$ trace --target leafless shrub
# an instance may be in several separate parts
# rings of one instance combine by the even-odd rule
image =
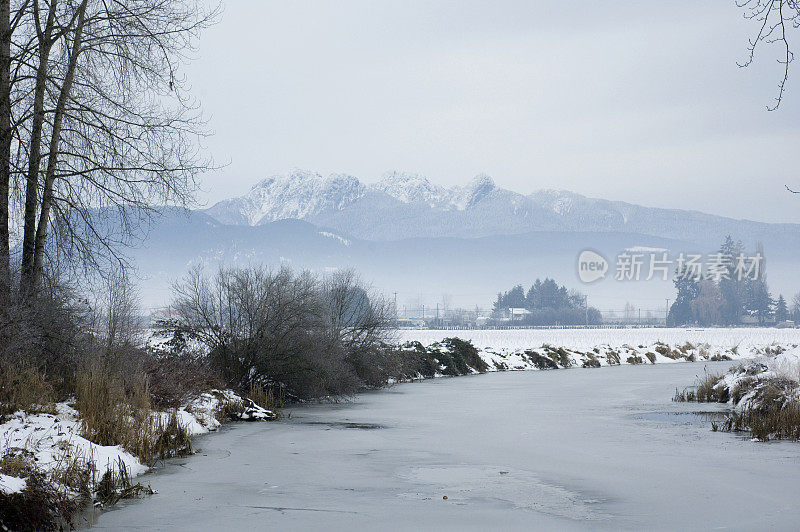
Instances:
[[[182,282],[175,284],[175,299],[172,306],[179,316],[177,325],[208,348],[210,359],[227,384],[246,394],[255,384],[282,393],[283,386],[289,397],[309,398],[352,393],[367,381],[373,382],[375,376],[358,373],[367,369],[364,362],[378,351],[387,335],[390,314],[388,304],[366,290],[351,272],[343,272],[321,280],[307,272],[295,273],[286,267],[275,272],[253,267],[241,269],[221,269],[212,277],[206,277],[200,269],[194,269]]]
[[[166,409],[179,407],[189,399],[205,391],[221,386],[221,379],[218,372],[214,369],[206,357],[183,353],[175,354],[171,353],[145,352],[141,365],[143,373],[147,376],[152,406],[157,409]]]
[[[58,280],[48,281],[46,290],[42,290],[36,297],[23,300],[15,299],[9,304],[0,307],[0,374],[5,376],[3,389],[5,394],[28,393],[24,388],[31,386],[38,389],[31,377],[36,374],[50,386],[55,396],[62,397],[72,393],[75,373],[82,359],[90,349],[92,339],[88,333],[88,306],[67,286]],[[22,390],[15,392],[8,387],[15,382],[25,383]],[[25,373],[25,378],[19,380],[12,375]]]

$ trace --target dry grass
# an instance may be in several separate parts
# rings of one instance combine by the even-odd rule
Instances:
[[[257,405],[261,407],[274,412],[278,412],[284,405],[284,400],[283,393],[280,393],[277,397],[272,388],[266,388],[258,384],[251,384],[250,390],[247,397]]]
[[[562,368],[567,368],[571,367],[572,363],[569,355],[563,347],[556,348],[548,344],[545,344],[541,347],[544,349],[547,356]]]
[[[126,384],[101,362],[95,362],[78,375],[76,390],[76,407],[80,411],[84,437],[101,445],[120,445],[140,459],[144,464],[151,464],[159,459],[191,453],[191,444],[187,431],[179,422],[177,414],[175,410],[166,418],[154,414],[150,409],[147,380],[143,374],[135,374]]]
[[[590,354],[588,354],[588,358],[583,362],[582,367],[587,368],[597,368],[601,367],[601,363],[600,362],[594,355]]]
[[[654,346],[654,350],[661,355],[674,360],[684,357],[685,353],[681,353],[680,351],[670,349],[669,345],[659,342]]]
[[[722,379],[724,375],[706,373],[703,378],[701,378],[697,387],[697,402],[715,402],[724,403],[729,400],[729,392],[726,386],[717,387],[717,385]]]
[[[729,390],[724,386],[717,387],[717,385],[722,379],[724,375],[706,373],[702,378],[698,378],[698,384],[694,387],[687,387],[682,391],[676,390],[675,396],[673,397],[673,401],[680,402],[717,402],[724,403],[729,401]]]
[[[696,401],[696,393],[694,389],[688,387],[681,391],[676,388],[675,394],[672,400],[676,402],[692,402]]]
[[[762,441],[767,441],[771,439],[800,441],[800,403],[793,401],[793,402],[764,410],[758,409],[748,409],[740,413],[731,413],[725,421],[714,429],[728,432],[739,431],[749,431],[752,437]]]
[[[53,413],[54,389],[35,368],[28,366],[20,366],[13,364],[5,364],[0,373],[0,423],[5,422],[5,417],[19,410],[25,410],[32,413],[43,412]]]
[[[758,379],[754,376],[749,376],[738,380],[737,384],[734,387],[730,394],[734,405],[738,404],[742,399],[746,395],[758,384]]]
[[[105,506],[118,504],[119,500],[137,498],[154,493],[152,489],[139,483],[134,484],[131,480],[130,473],[121,459],[115,467],[107,469],[98,483],[95,497],[97,502]]]

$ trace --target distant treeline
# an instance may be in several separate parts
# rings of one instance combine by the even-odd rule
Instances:
[[[507,291],[498,294],[493,306],[493,320],[498,321],[510,320],[526,325],[580,325],[584,324],[595,325],[602,323],[602,317],[600,311],[592,306],[587,308],[585,295],[577,291],[568,289],[551,278],[546,278],[543,281],[538,278],[526,292],[522,285],[518,285]]]
[[[677,290],[677,296],[669,311],[668,324],[674,326],[692,324],[707,326],[732,326],[742,324],[768,324],[792,319],[796,320],[800,319],[800,294],[795,296],[791,313],[783,294],[776,299],[770,293],[763,270],[763,263],[760,270],[747,271],[743,276],[741,258],[746,256],[742,241],[736,242],[728,235],[716,255],[719,259],[719,266],[712,272],[706,272],[701,276],[695,275],[685,267],[677,269],[674,283]],[[760,249],[755,253],[759,258],[763,256]]]

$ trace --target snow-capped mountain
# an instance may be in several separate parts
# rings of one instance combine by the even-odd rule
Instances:
[[[295,170],[285,175],[274,176],[259,182],[244,196],[220,202],[204,212],[224,224],[255,226],[286,219],[299,219],[354,237],[367,240],[398,240],[408,238],[454,237],[467,238],[528,233],[534,231],[577,231],[622,232],[693,241],[708,246],[716,246],[728,233],[752,245],[755,241],[794,242],[800,245],[800,224],[770,224],[720,217],[693,211],[650,208],[619,202],[589,198],[567,191],[543,190],[527,195],[497,187],[491,177],[481,174],[461,186],[447,188],[434,184],[424,176],[399,172],[388,172],[377,183],[365,184],[351,175],[335,174],[325,177],[313,172]]]
[[[257,225],[283,219],[303,219],[328,209],[341,209],[364,196],[365,188],[357,178],[341,174],[333,174],[325,178],[318,174],[299,170],[295,170],[284,176],[275,176],[262,180],[251,188],[250,192],[242,197],[221,201],[206,211],[210,215],[223,223],[235,225]]]
[[[405,204],[414,204],[440,210],[463,210],[471,206],[495,189],[494,181],[487,175],[479,175],[465,186],[448,189],[432,183],[424,176],[394,171],[385,173],[381,180],[374,184],[364,185],[355,177],[343,174],[332,174],[326,178],[317,173],[296,169],[287,174],[273,176],[256,183],[246,195],[217,203],[205,212],[221,222],[238,225],[258,225],[284,219],[308,219],[328,211],[339,211],[372,193],[387,196]]]

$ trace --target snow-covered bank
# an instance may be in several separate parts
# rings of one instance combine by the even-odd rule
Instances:
[[[732,398],[734,408],[740,411],[761,406],[761,393],[764,386],[780,384],[783,392],[779,398],[783,401],[800,401],[800,354],[800,348],[794,348],[773,356],[759,357],[749,362],[732,368],[720,378],[714,388],[719,398]]]
[[[455,337],[471,341],[491,370],[522,370],[552,367],[542,356],[555,362],[558,367],[588,367],[648,363],[669,363],[686,361],[721,360],[735,360],[782,352],[800,345],[800,329],[741,328],[737,329],[711,329],[653,328],[649,329],[543,329],[485,330],[421,330],[405,329],[398,332],[398,342],[417,342],[427,346],[441,342],[444,338]]]
[[[6,494],[21,493],[26,488],[28,476],[34,471],[42,476],[53,489],[69,498],[77,498],[86,494],[80,492],[88,487],[90,496],[108,470],[117,475],[124,469],[125,478],[134,478],[148,471],[150,466],[119,445],[99,445],[84,438],[79,412],[70,404],[62,402],[36,413],[17,411],[0,425],[0,455],[3,471],[0,475],[0,491]],[[225,418],[248,420],[264,420],[275,419],[276,415],[229,390],[214,390],[202,394],[174,412],[178,424],[190,437],[217,430]],[[165,424],[172,416],[173,412],[153,412],[152,416],[154,424],[161,420]],[[76,474],[82,475],[80,481],[74,478]]]
[[[731,403],[734,409],[723,422],[714,425],[714,430],[733,431],[750,431],[755,440],[785,439],[800,440],[800,348],[794,348],[773,355],[763,356],[733,367],[723,374],[706,373],[695,387],[688,387],[682,392],[676,393],[676,400],[708,402]]]

